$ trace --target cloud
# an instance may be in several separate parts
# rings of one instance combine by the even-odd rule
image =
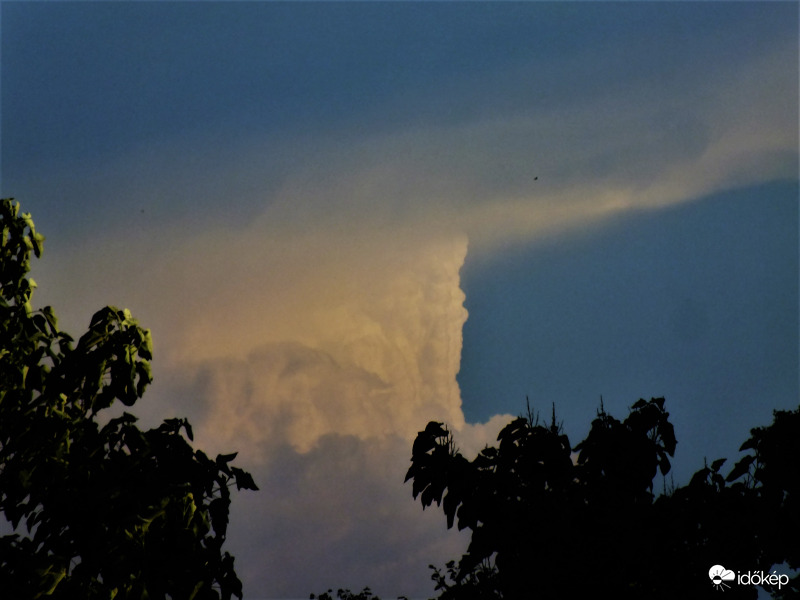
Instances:
[[[430,420],[444,421],[463,435],[466,444],[479,448],[489,442],[492,428],[465,424],[456,377],[460,364],[462,327],[467,317],[458,276],[467,252],[466,236],[433,228],[357,217],[334,224],[326,217],[296,220],[278,204],[246,227],[158,235],[143,255],[131,251],[132,239],[103,240],[72,251],[70,260],[82,266],[64,289],[84,311],[88,300],[78,300],[86,290],[103,290],[108,295],[90,301],[92,309],[109,300],[131,306],[142,323],[154,331],[156,381],[136,411],[147,425],[174,414],[191,417],[197,446],[210,453],[239,451],[239,464],[251,470],[263,492],[241,494],[234,509],[231,543],[251,596],[298,596],[340,585],[384,587],[385,593],[427,594],[430,588],[428,565],[457,557],[464,549],[464,536],[446,532],[440,513],[422,510],[403,481],[414,436]]]
[[[441,564],[460,555],[466,547],[465,534],[445,531],[444,517],[435,510],[422,511],[420,505],[411,498],[410,486],[402,483],[408,463],[409,446],[406,440],[393,436],[364,440],[354,436],[331,434],[322,437],[317,445],[307,453],[298,453],[287,447],[271,449],[268,462],[255,468],[254,473],[263,493],[238,496],[232,512],[231,547],[242,565],[240,573],[248,581],[247,594],[256,597],[301,597],[333,587],[348,587],[354,590],[369,585],[378,595],[395,594],[426,597],[431,591],[429,564]]]
[[[464,236],[439,240],[411,230],[375,231],[367,229],[286,231],[257,226],[244,233],[202,236],[172,250],[167,266],[154,272],[146,289],[173,289],[161,299],[157,314],[169,316],[158,324],[163,345],[162,357],[170,366],[203,381],[202,394],[215,437],[242,440],[276,439],[306,452],[321,435],[334,432],[365,437],[394,434],[410,439],[426,418],[440,418],[460,427],[463,422],[456,376],[459,367],[462,325],[467,317],[459,284],[459,271],[467,251]]]
[[[463,325],[467,317],[459,276],[467,251],[467,237],[444,226],[404,223],[370,215],[296,217],[301,207],[275,202],[247,227],[227,227],[154,236],[150,247],[128,239],[104,239],[73,251],[69,258],[82,268],[63,287],[84,311],[107,301],[133,306],[139,320],[154,331],[156,381],[136,411],[147,425],[174,414],[191,417],[197,445],[210,453],[239,451],[239,464],[251,470],[263,492],[241,494],[234,505],[231,545],[251,596],[302,596],[332,586],[383,586],[385,593],[428,594],[430,586],[428,566],[458,557],[465,547],[465,536],[447,531],[439,512],[422,510],[403,481],[414,437],[430,419],[446,422],[456,433],[459,446],[467,456],[494,442],[498,431],[512,417],[499,415],[486,424],[465,424],[456,377],[460,362]],[[102,298],[78,301],[86,290],[105,290]],[[147,248],[142,255],[131,251],[131,247]]]
[[[192,416],[198,446],[212,453],[238,451],[240,464],[251,470],[263,492],[240,495],[234,508],[230,547],[239,557],[239,568],[253,596],[286,597],[323,591],[330,586],[373,586],[374,590],[420,596],[430,592],[428,563],[442,564],[465,550],[465,536],[446,532],[444,521],[436,510],[423,512],[403,481],[413,438],[432,419],[448,422],[471,449],[491,443],[498,427],[465,424],[456,377],[460,359],[462,326],[467,317],[458,278],[467,250],[465,236],[435,236],[424,228],[351,226],[294,228],[287,218],[277,227],[266,218],[239,232],[216,232],[174,241],[163,252],[164,262],[126,290],[136,302],[155,301],[156,356],[159,365],[153,390],[143,404],[151,420],[174,413]],[[113,253],[97,259],[97,273],[109,272],[108,259],[119,268],[122,257]],[[167,291],[154,300],[154,290]]]

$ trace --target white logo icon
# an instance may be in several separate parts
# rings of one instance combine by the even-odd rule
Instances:
[[[713,565],[709,571],[709,577],[711,580],[712,584],[716,589],[724,591],[725,588],[730,588],[730,585],[726,583],[735,579],[734,571],[725,569],[722,565]]]

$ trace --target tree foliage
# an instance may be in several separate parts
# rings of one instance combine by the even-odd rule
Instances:
[[[20,214],[19,204],[5,198],[0,203],[0,427],[0,509],[15,531],[0,538],[0,589],[7,598],[164,599],[209,599],[242,597],[242,586],[233,568],[234,558],[222,549],[227,531],[231,488],[257,490],[251,475],[231,464],[236,454],[221,455],[213,459],[190,445],[193,430],[186,419],[169,419],[157,428],[144,431],[136,427],[136,417],[126,412],[112,419],[102,412],[119,402],[132,407],[151,382],[152,341],[149,330],[142,329],[128,311],[109,306],[97,312],[78,342],[60,329],[52,307],[34,310],[30,302],[36,283],[28,276],[32,256],[40,257],[43,241],[29,214]]]
[[[334,590],[330,589],[318,595],[310,594],[310,600],[381,600],[378,596],[374,595],[369,587],[365,587],[359,592],[352,592],[348,589],[338,589],[335,596],[332,596]],[[397,600],[407,600],[406,598],[401,596]]]
[[[448,577],[435,568],[433,577],[442,599],[591,597],[602,592],[617,598],[707,598],[710,592],[709,568],[722,563],[728,570],[770,573],[775,564],[796,571],[800,566],[800,468],[800,410],[777,412],[772,426],[754,429],[740,450],[751,452],[740,459],[725,478],[720,471],[726,460],[717,460],[699,470],[687,486],[655,497],[653,480],[668,473],[677,442],[662,398],[636,401],[625,421],[618,421],[601,408],[586,439],[573,447],[554,417],[547,427],[531,417],[515,419],[500,432],[497,447],[487,447],[471,462],[457,451],[452,435],[442,423],[432,422],[416,437],[406,481],[412,480],[412,494],[426,507],[436,503],[445,513],[448,526],[472,531],[468,550],[458,563],[448,563]],[[787,584],[763,586],[777,597],[788,598],[800,595],[800,576],[796,575]],[[757,598],[754,586],[733,584],[726,597]]]

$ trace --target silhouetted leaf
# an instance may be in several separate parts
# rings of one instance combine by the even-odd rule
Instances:
[[[749,472],[750,467],[755,460],[755,456],[751,455],[747,455],[738,461],[726,478],[726,481],[730,482],[735,480]]]
[[[721,458],[712,462],[711,466],[711,470],[716,473],[726,461],[728,459],[722,458]]]
[[[250,473],[236,467],[232,467],[231,471],[235,479],[236,486],[238,490],[245,489],[253,490],[255,491],[259,489],[255,483]]]

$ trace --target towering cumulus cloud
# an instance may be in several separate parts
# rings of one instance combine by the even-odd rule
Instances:
[[[54,258],[81,267],[66,280],[45,263],[41,281],[54,280],[61,297],[42,295],[41,301],[68,308],[64,324],[75,322],[75,329],[102,303],[125,304],[154,335],[156,381],[135,412],[149,425],[169,416],[188,416],[193,424],[197,446],[210,453],[238,451],[238,463],[252,472],[261,491],[235,497],[229,541],[250,598],[302,597],[336,586],[356,588],[369,584],[380,595],[424,596],[431,592],[428,563],[442,564],[465,550],[465,537],[446,530],[441,514],[422,510],[403,481],[414,437],[431,420],[443,421],[456,431],[463,451],[473,453],[494,440],[506,417],[497,417],[484,426],[465,423],[457,380],[466,312],[459,274],[467,253],[467,237],[459,228],[435,220],[435,209],[404,216],[390,210],[396,191],[388,189],[374,202],[360,175],[338,189],[294,185],[266,200],[260,215],[244,225],[222,215],[210,226],[181,229],[170,223],[161,230],[90,241]],[[103,290],[87,297],[87,290]]]
[[[414,436],[430,419],[445,421],[458,432],[464,451],[476,450],[494,439],[503,419],[489,426],[465,424],[457,380],[466,312],[458,275],[468,249],[465,235],[354,214],[352,221],[332,224],[323,217],[297,222],[275,206],[243,230],[214,231],[171,240],[159,253],[165,258],[143,280],[128,283],[120,294],[144,305],[160,304],[142,319],[154,329],[160,365],[152,395],[142,405],[151,418],[187,413],[193,421],[198,445],[210,452],[239,452],[239,462],[251,470],[263,492],[239,496],[234,506],[230,542],[252,597],[299,597],[334,586],[371,586],[380,592],[419,595],[429,593],[428,563],[442,563],[463,551],[464,538],[445,531],[443,520],[433,510],[423,513],[403,481]],[[96,258],[100,273],[124,257]]]
[[[192,373],[196,390],[207,406],[206,436],[221,444],[236,445],[255,460],[264,454],[250,450],[262,444],[287,444],[298,452],[309,452],[325,434],[353,435],[361,439],[397,435],[409,441],[426,419],[443,419],[460,429],[464,423],[456,379],[461,353],[461,330],[466,317],[458,274],[466,253],[466,240],[460,236],[439,239],[409,230],[364,230],[272,232],[257,226],[244,237],[202,241],[212,256],[228,253],[238,260],[220,265],[209,259],[193,269],[182,290],[199,312],[187,311],[171,332],[170,361],[179,370]],[[191,242],[184,251],[187,261],[201,250]]]

